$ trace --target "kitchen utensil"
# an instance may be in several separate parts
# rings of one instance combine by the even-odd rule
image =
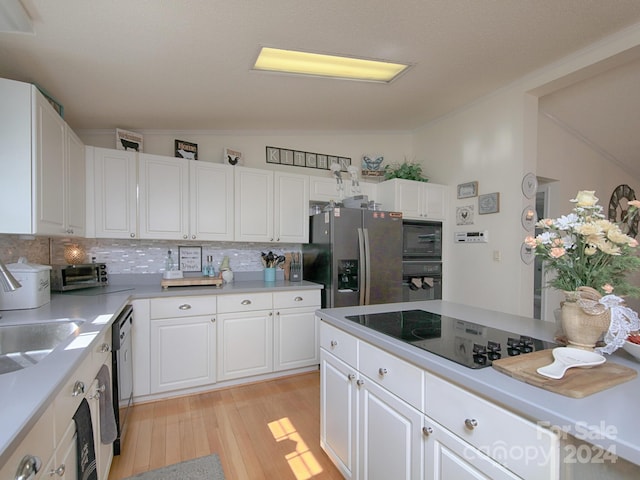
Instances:
[[[602,364],[606,361],[605,357],[595,352],[569,347],[560,347],[552,349],[552,354],[554,358],[554,362],[546,366],[537,369],[538,374],[554,379],[559,379],[563,377],[566,371],[570,368],[579,367],[584,368],[591,367]]]

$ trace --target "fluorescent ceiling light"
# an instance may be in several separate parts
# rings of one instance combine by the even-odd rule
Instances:
[[[2,0],[0,3],[0,32],[19,33],[24,33],[35,34],[31,21],[31,20],[23,6],[19,0]]]
[[[279,49],[266,47],[262,47],[254,66],[255,70],[327,77],[389,83],[407,69],[411,65],[340,56]]]

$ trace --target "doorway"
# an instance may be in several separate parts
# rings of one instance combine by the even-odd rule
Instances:
[[[538,256],[535,256],[534,265],[533,317],[537,319],[541,319],[545,304],[543,278],[544,280],[544,270],[542,258]],[[547,199],[548,187],[540,187],[536,193],[535,204],[536,215],[538,219],[546,218],[547,214]],[[536,236],[542,232],[537,226],[534,231],[534,236]]]

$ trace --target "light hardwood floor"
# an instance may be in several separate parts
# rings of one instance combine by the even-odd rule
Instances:
[[[135,474],[212,453],[219,454],[226,480],[267,480],[339,479],[343,478],[319,446],[319,372],[313,372],[268,381],[134,406],[130,418],[122,455],[114,457],[109,480],[119,480]]]

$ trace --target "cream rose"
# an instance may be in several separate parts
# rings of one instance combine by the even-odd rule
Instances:
[[[595,191],[579,191],[575,199],[570,200],[573,202],[576,202],[578,207],[592,207],[596,205],[599,199],[595,195]]]

